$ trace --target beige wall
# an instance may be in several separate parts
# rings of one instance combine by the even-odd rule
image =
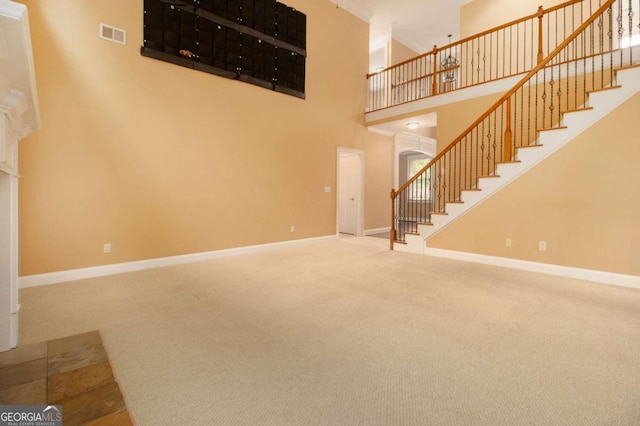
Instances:
[[[522,17],[536,13],[539,7],[548,8],[565,2],[565,0],[475,0],[462,6],[460,10],[460,18],[461,38],[465,38]]]
[[[634,183],[640,182],[640,168],[636,165],[640,154],[640,146],[637,142],[638,127],[637,112],[640,108],[640,94],[638,94],[552,156],[444,230],[428,242],[430,247],[446,249],[632,275],[640,275],[640,228],[637,223],[640,210],[640,187]],[[547,252],[538,251],[538,241],[547,241]],[[513,247],[509,248],[505,246],[505,238],[512,238]]]
[[[415,57],[419,55],[419,53],[413,50],[397,40],[392,38],[390,44],[391,48],[390,55],[390,65],[394,65],[404,61]]]
[[[498,93],[456,102],[393,117],[368,123],[370,125],[374,125],[399,119],[414,117],[418,115],[434,112],[437,114],[437,141],[436,152],[438,153],[447,147],[456,138],[462,134],[472,123],[501,97],[503,93]]]
[[[438,124],[437,129],[437,153],[439,153],[447,147],[485,112],[503,95],[499,93],[449,104],[436,108]]]
[[[366,162],[366,229],[388,226],[388,192],[392,185],[392,139],[366,132],[363,123],[368,63],[368,25],[326,0],[291,0],[286,3],[308,14],[307,100],[300,99],[143,57],[138,53],[142,40],[142,1],[120,0],[27,0],[29,10],[43,128],[21,142],[20,167],[20,274],[26,275],[271,242],[335,234],[336,149],[340,146],[365,150]],[[98,39],[98,24],[102,22],[128,30],[126,47]],[[113,254],[102,254],[103,243],[113,244]],[[332,194],[324,194],[323,186],[332,186]],[[290,225],[296,225],[296,233],[289,233]]]

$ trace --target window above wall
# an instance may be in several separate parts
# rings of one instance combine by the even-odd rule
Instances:
[[[425,174],[421,175],[413,186],[417,190],[413,191],[410,191],[410,199],[416,201],[425,201],[430,200],[430,169]],[[419,153],[417,154],[407,155],[407,176],[405,181],[417,174],[420,170],[428,164],[431,159],[431,157],[425,154]]]

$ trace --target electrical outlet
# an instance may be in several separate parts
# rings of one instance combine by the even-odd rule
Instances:
[[[290,232],[293,233],[295,232],[295,227],[293,224],[290,228]]]
[[[547,249],[547,243],[544,241],[539,241],[539,251],[546,251]]]
[[[105,243],[103,246],[103,253],[107,254],[111,253],[112,249],[111,243]]]
[[[324,189],[324,193],[331,193],[331,187],[329,186],[325,186]]]
[[[510,238],[506,238],[505,242],[505,246],[508,247],[512,247],[512,239]]]

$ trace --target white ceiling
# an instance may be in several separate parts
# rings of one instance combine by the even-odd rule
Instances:
[[[371,44],[374,48],[391,36],[419,53],[424,53],[432,50],[434,45],[442,46],[448,44],[448,34],[452,34],[455,42],[459,37],[459,12],[460,6],[474,0],[330,0],[335,4],[371,24]]]

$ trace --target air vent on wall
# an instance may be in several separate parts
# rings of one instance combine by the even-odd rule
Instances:
[[[99,34],[100,38],[101,38],[121,44],[126,44],[126,31],[101,23],[99,29]]]

